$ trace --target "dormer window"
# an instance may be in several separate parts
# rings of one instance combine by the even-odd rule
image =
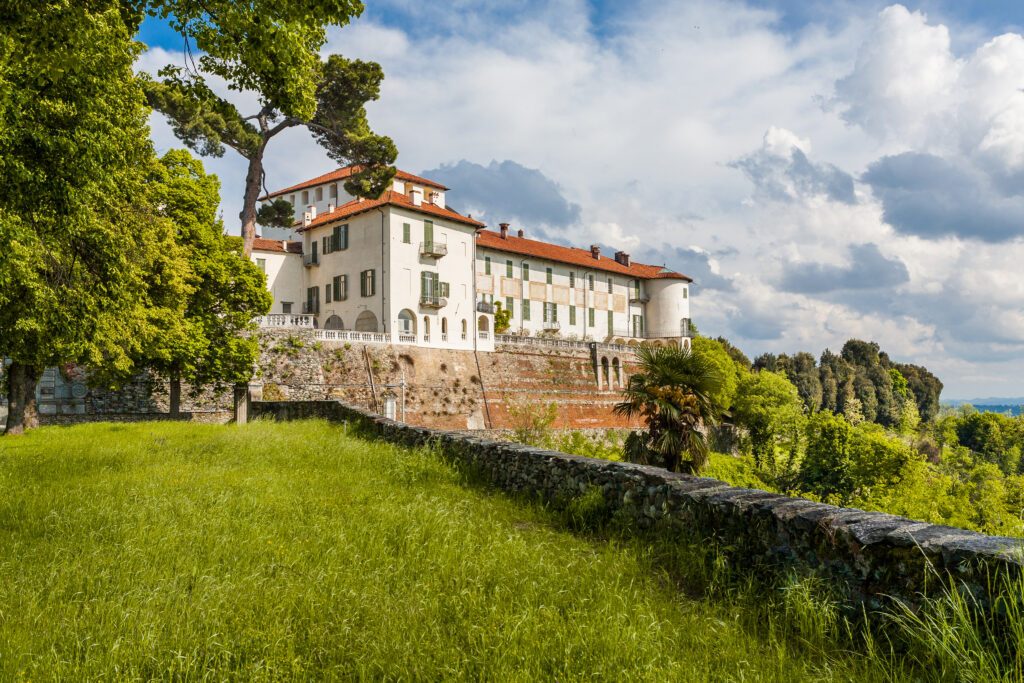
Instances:
[[[323,199],[323,188],[321,187],[317,187],[315,191],[316,201],[322,201]]]

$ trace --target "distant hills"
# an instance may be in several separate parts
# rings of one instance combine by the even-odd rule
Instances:
[[[1024,397],[991,397],[987,398],[965,399],[958,399],[942,400],[942,405],[950,406],[955,408],[965,404],[970,404],[982,412],[991,412],[1008,414],[1014,416],[1021,415],[1024,410]]]

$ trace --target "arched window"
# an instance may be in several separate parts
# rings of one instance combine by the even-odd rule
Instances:
[[[426,343],[430,341],[430,332],[431,334],[430,325],[430,320],[428,316],[424,316],[423,321],[423,339]]]
[[[447,318],[443,317],[441,320],[441,342],[447,342],[448,338],[448,329]]]
[[[466,319],[461,319],[461,337],[463,341],[466,341],[468,337],[467,323]]]
[[[602,385],[608,389],[613,389],[611,379],[609,361],[607,357],[602,357],[601,362],[601,366],[599,380],[599,389]]]
[[[610,382],[610,388],[615,388],[611,386],[614,381],[614,385],[622,388],[623,386],[620,361],[618,357],[614,357],[611,364],[612,376],[612,381]]]
[[[490,326],[489,321],[486,315],[481,315],[478,319],[478,338],[483,339],[488,339],[489,337]]]
[[[370,311],[363,311],[357,318],[355,324],[355,330],[362,332],[371,332],[375,333],[379,331],[378,326],[378,321],[376,315]]]
[[[416,320],[414,315],[409,309],[404,309],[398,313],[398,330],[400,334],[415,335],[416,331]]]
[[[332,315],[328,317],[325,323],[324,328],[330,330],[344,330],[344,325],[342,319],[336,315]]]

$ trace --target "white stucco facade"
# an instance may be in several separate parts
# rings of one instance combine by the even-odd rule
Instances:
[[[295,197],[295,242],[258,240],[252,256],[263,264],[274,299],[272,314],[302,314],[304,323],[322,329],[384,335],[392,343],[406,343],[441,348],[493,350],[495,336],[493,311],[497,305],[512,311],[508,334],[624,344],[653,339],[689,343],[689,278],[659,267],[631,263],[628,255],[602,256],[598,248],[574,249],[509,235],[505,224],[500,233],[484,230],[483,224],[447,209],[444,186],[401,172],[379,200],[356,200],[343,193],[344,168],[315,180],[270,195],[267,199]]]

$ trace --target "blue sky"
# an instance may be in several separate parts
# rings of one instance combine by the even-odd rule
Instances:
[[[631,252],[636,260],[667,264],[697,278],[692,315],[703,333],[726,335],[748,353],[836,350],[850,336],[878,341],[895,358],[927,365],[946,382],[945,396],[1024,395],[1024,281],[1019,272],[1024,246],[1024,2],[929,0],[914,3],[717,0],[611,2],[455,0],[445,4],[381,0],[345,29],[331,29],[325,51],[379,61],[387,74],[381,99],[368,107],[372,126],[397,141],[400,167],[450,184],[449,203],[493,225],[507,220],[534,236],[579,245],[594,243]],[[281,187],[328,170],[332,164],[304,132],[293,131],[273,142],[267,156],[268,186]],[[235,231],[244,165],[231,155],[205,162],[223,180],[222,205],[227,229]],[[152,48],[139,62],[148,71],[181,59],[181,40],[161,24],[147,20],[140,36]],[[153,140],[159,151],[180,145],[158,115],[153,118]],[[256,100],[244,92],[230,95],[245,112]]]

